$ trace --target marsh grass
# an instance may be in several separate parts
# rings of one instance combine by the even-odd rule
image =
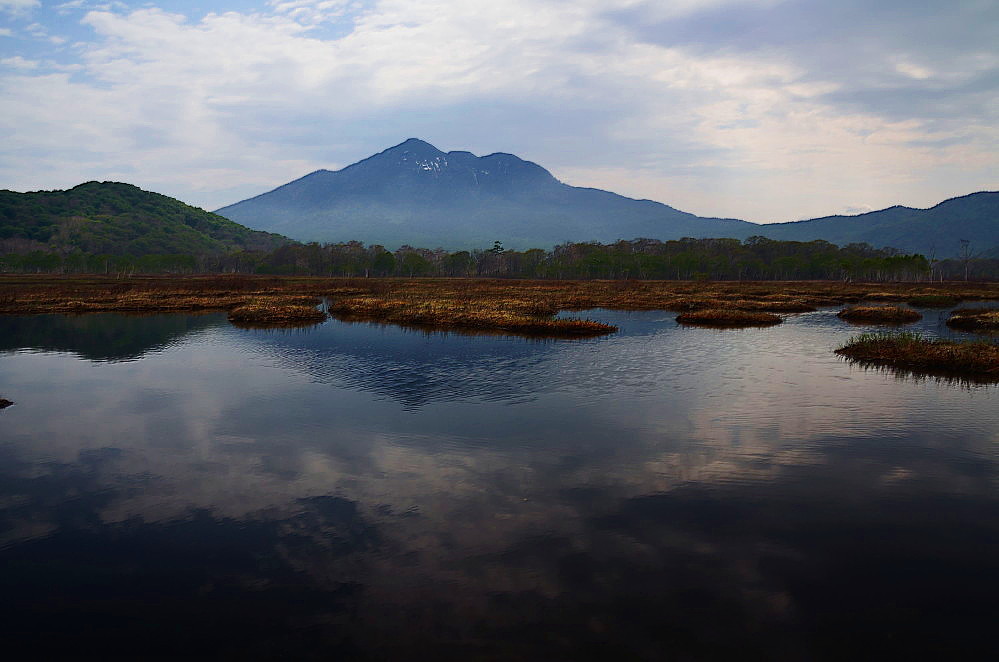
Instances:
[[[726,328],[741,327],[770,326],[782,323],[783,319],[779,316],[769,312],[753,311],[730,308],[713,308],[693,311],[678,315],[677,322],[685,324]]]
[[[981,332],[992,332],[999,331],[999,308],[965,308],[953,311],[946,322],[948,326],[962,330]]]
[[[984,341],[965,342],[926,338],[915,332],[881,332],[861,334],[850,339],[847,344],[837,349],[836,353],[858,363],[892,367],[916,373],[947,375],[966,375],[990,381],[999,381],[999,345]]]
[[[311,326],[321,323],[327,319],[327,314],[315,307],[315,297],[298,297],[297,300],[283,300],[279,302],[256,302],[239,306],[229,311],[228,316],[229,321],[235,325],[246,328],[263,328]]]
[[[895,291],[896,292],[884,291],[875,291],[866,293],[860,298],[865,301],[881,301],[894,302],[905,301],[909,297],[908,293]]]
[[[577,337],[605,335],[617,331],[615,326],[585,319],[553,319],[556,308],[543,302],[526,299],[507,299],[500,301],[481,301],[466,297],[440,298],[381,299],[373,297],[357,297],[329,303],[330,313],[339,319],[350,321],[375,321],[417,327],[500,331],[523,335],[545,337]]]
[[[326,297],[336,317],[430,328],[550,336],[597,335],[614,331],[613,327],[584,319],[574,320],[555,318],[557,312],[602,308],[620,310],[667,310],[685,313],[703,310],[733,309],[751,313],[793,313],[854,302],[869,296],[905,301],[928,293],[925,284],[872,284],[825,281],[792,282],[580,281],[489,279],[403,279],[242,276],[237,275],[136,277],[125,280],[103,277],[79,277],[0,275],[0,314],[119,312],[128,313],[231,311],[241,307],[289,304],[289,297]],[[999,285],[955,283],[934,285],[933,292],[968,299],[999,299]],[[310,299],[298,304],[312,305]]]
[[[788,299],[771,299],[761,300],[737,300],[732,303],[732,306],[740,310],[776,313],[794,313],[813,312],[818,308],[813,303],[802,300]]]
[[[851,322],[881,324],[902,324],[914,322],[922,319],[922,314],[917,311],[899,306],[871,306],[857,305],[841,310],[837,315],[841,318]]]

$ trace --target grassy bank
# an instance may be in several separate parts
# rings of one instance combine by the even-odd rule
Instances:
[[[625,310],[666,310],[687,313],[704,310],[733,310],[757,313],[793,313],[863,301],[907,301],[917,296],[948,296],[965,299],[999,299],[999,285],[971,284],[873,284],[824,281],[804,282],[570,281],[495,279],[384,279],[252,276],[136,277],[120,280],[102,277],[0,276],[0,314],[115,312],[180,312],[204,310],[233,311],[239,308],[305,305],[299,297],[328,297],[332,314],[344,319],[533,335],[597,335],[613,331],[613,327],[586,320],[555,319],[556,312],[602,308]]]
[[[962,330],[981,332],[999,332],[999,309],[993,308],[967,308],[955,310],[946,322],[948,326]]]
[[[968,376],[989,381],[999,381],[999,345],[981,341],[973,342],[962,342],[925,338],[915,333],[897,332],[893,333],[869,333],[854,337],[844,346],[837,349],[836,353],[858,363],[883,366],[915,372],[946,375]]]

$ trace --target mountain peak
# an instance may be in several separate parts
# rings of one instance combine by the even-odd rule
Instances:
[[[433,145],[419,138],[409,138],[404,141],[384,151],[391,152],[400,150],[413,151],[427,151],[444,154],[440,150]]]
[[[360,162],[358,164],[383,163],[387,160],[394,163],[415,163],[433,160],[444,157],[445,153],[426,141],[416,138],[410,138],[402,142]]]

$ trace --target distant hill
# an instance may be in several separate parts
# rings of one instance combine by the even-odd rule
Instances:
[[[127,184],[111,182],[88,182],[67,190],[44,191],[21,193],[6,190],[0,191],[0,240],[26,248],[64,252],[81,251],[86,253],[118,255],[179,254],[219,254],[241,249],[271,250],[290,241],[278,235],[252,230],[221,216],[185,204],[175,199]]]
[[[338,171],[319,170],[265,194],[220,209],[216,212],[247,226],[281,233],[301,241],[341,241],[354,239],[394,247],[404,244],[452,249],[489,247],[498,239],[508,248],[548,247],[567,241],[614,241],[621,238],[649,237],[656,238],[751,236],[759,227],[745,221],[698,217],[657,202],[631,199],[602,190],[569,186],[558,181],[543,167],[510,154],[498,153],[480,157],[464,151],[443,152],[422,140],[412,139]]]
[[[959,255],[962,238],[970,241],[970,250],[976,254],[999,250],[999,192],[980,192],[947,200],[925,210],[899,206],[854,216],[833,216],[803,221],[764,225],[760,234],[778,240],[807,241],[820,238],[839,245],[865,242],[878,247],[890,246],[908,252],[920,253],[939,258]]]

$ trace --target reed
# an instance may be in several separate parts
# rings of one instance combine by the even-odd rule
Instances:
[[[865,306],[857,305],[842,310],[837,314],[841,318],[852,322],[882,324],[901,324],[914,322],[922,319],[922,315],[917,311],[899,306]]]
[[[782,323],[783,319],[779,316],[772,313],[757,311],[751,311],[734,308],[710,308],[683,313],[677,317],[677,321],[683,324],[729,328],[736,327],[770,326]]]
[[[847,344],[834,351],[838,354],[858,363],[887,366],[913,371],[928,371],[943,374],[965,374],[999,381],[999,345],[983,341],[963,342],[926,338],[917,333],[905,332],[863,333],[850,339]]]

